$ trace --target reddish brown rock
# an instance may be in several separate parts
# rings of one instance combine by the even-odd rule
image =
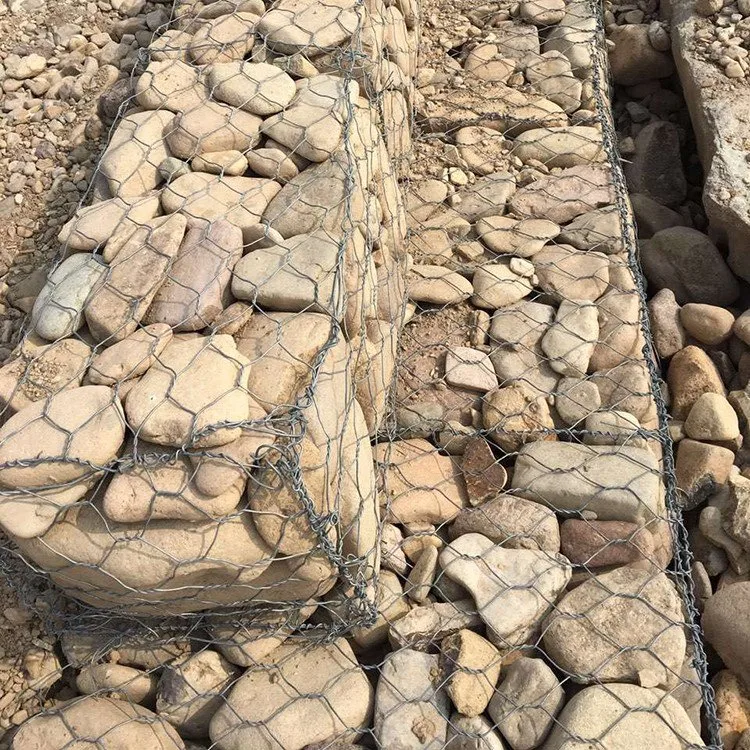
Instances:
[[[464,451],[461,465],[470,503],[475,506],[479,505],[495,497],[501,492],[507,481],[507,472],[494,455],[490,446],[481,436],[469,440]]]
[[[704,350],[691,345],[676,353],[671,360],[667,374],[667,382],[670,390],[671,398],[672,416],[678,420],[685,420],[695,402],[705,393],[714,393],[724,396],[726,392],[718,370]]]
[[[617,521],[589,521],[569,518],[560,525],[561,553],[574,564],[590,567],[601,567],[613,565],[624,565],[645,559],[649,560],[654,559],[655,547],[654,540],[651,534],[639,524]]]

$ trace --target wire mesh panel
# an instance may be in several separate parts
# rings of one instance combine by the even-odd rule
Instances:
[[[126,747],[235,750],[622,749],[716,747],[716,721],[695,616],[685,535],[675,502],[670,447],[653,361],[627,197],[615,151],[599,13],[589,2],[457,3],[449,14],[469,29],[423,44],[417,68],[419,11],[412,3],[280,0],[274,4],[212,2],[179,4],[132,82],[121,86],[120,115],[99,166],[92,199],[62,230],[63,256],[40,290],[26,294],[30,331],[5,374],[5,421],[0,430],[0,521],[25,564],[64,593],[59,670],[49,670],[49,707],[9,737],[10,748]],[[58,614],[60,600],[41,597]]]

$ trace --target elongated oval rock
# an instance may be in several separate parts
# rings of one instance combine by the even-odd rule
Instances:
[[[143,750],[185,750],[185,745],[175,729],[166,721],[144,707],[132,704],[127,701],[95,696],[88,696],[84,698],[77,698],[57,706],[55,711],[34,716],[22,725],[12,740],[11,750],[65,750],[76,746],[83,747],[93,738],[106,750],[128,747]]]
[[[96,256],[85,254],[76,254],[66,259],[50,274],[46,283],[40,292],[34,304],[32,311],[31,325],[42,338],[53,341],[72,335],[79,329],[83,321],[83,310],[92,290],[100,281],[108,269]]]
[[[278,54],[292,54],[303,51],[308,57],[313,57],[329,48],[337,47],[348,40],[359,26],[359,14],[354,0],[327,0],[323,6],[316,0],[282,0],[262,16],[257,29],[258,33],[264,37],[269,48]]]
[[[194,107],[176,116],[166,133],[166,141],[171,155],[182,159],[189,160],[206,153],[230,150],[243,152],[251,149],[260,141],[259,130],[262,121],[255,115],[216,102],[206,101],[199,107]]]
[[[561,712],[543,750],[574,750],[581,747],[581,742],[624,750],[684,750],[688,748],[703,747],[704,743],[684,709],[672,695],[656,688],[650,689],[624,683],[611,683],[588,687],[572,697]]]
[[[162,182],[163,178],[158,167],[169,155],[164,138],[165,131],[173,119],[173,114],[167,110],[135,112],[124,117],[113,134],[108,146],[100,161],[99,170],[106,179],[111,195],[125,200],[149,194]]]
[[[585,511],[596,514],[597,520],[647,521],[664,514],[664,503],[658,463],[651,451],[631,446],[591,446],[560,442],[533,442],[522,446],[516,462],[512,483],[514,493],[561,511]]]
[[[207,80],[212,97],[225,103],[263,117],[279,112],[289,105],[296,93],[295,81],[290,76],[278,67],[265,63],[254,63],[246,61],[213,64],[208,70]]]
[[[258,16],[253,13],[239,11],[220,16],[200,26],[193,36],[189,44],[188,51],[191,58],[198,65],[205,65],[211,63],[220,63],[240,60],[251,51],[255,42],[254,30],[259,20]]]
[[[282,187],[274,180],[239,176],[224,176],[193,172],[178,178],[169,184],[161,194],[161,200],[164,210],[169,213],[180,212],[194,219],[224,219],[242,229],[244,241],[249,242],[256,240],[255,232],[261,217],[272,199]]]
[[[167,278],[157,291],[144,319],[145,323],[168,324],[174,331],[185,331],[200,330],[208,326],[231,301],[230,287],[232,271],[242,254],[243,246],[242,232],[240,228],[221,218],[208,223],[200,222],[189,228],[169,270]]]
[[[104,277],[92,292],[85,310],[86,319],[91,333],[97,341],[113,344],[126,338],[136,330],[161,284],[164,280],[172,259],[179,249],[188,220],[182,214],[154,219],[135,230],[119,249]]]
[[[275,747],[287,750],[301,750],[311,744],[348,732],[366,728],[372,713],[373,689],[346,641],[339,639],[327,644],[285,643],[269,654],[257,668],[248,670],[236,683],[210,722],[210,736],[217,750],[244,750],[248,748]]]
[[[543,128],[528,130],[515,137],[512,153],[523,161],[534,160],[540,161],[550,168],[559,167],[571,167],[604,161],[606,154],[603,148],[601,131],[597,128],[585,126],[569,126],[556,128]]]
[[[158,444],[179,447],[189,444],[199,447],[212,447],[230,442],[240,436],[240,427],[232,425],[246,420],[249,416],[248,371],[249,361],[237,350],[231,337],[225,334],[211,337],[201,337],[185,340],[175,340],[168,345],[157,361],[129,393],[126,402],[126,415],[131,426],[144,439]]]
[[[97,607],[114,608],[123,613],[165,615],[209,609],[219,604],[234,604],[253,597],[258,592],[250,584],[262,575],[271,562],[272,552],[258,535],[248,514],[239,514],[218,521],[194,522],[168,520],[152,521],[146,525],[106,522],[100,512],[90,504],[79,503],[66,510],[54,525],[39,539],[26,540],[14,538],[24,554],[51,573],[51,578],[69,595]]]

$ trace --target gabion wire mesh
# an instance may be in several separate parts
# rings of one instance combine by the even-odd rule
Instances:
[[[62,230],[63,255],[41,289],[14,292],[30,313],[29,333],[0,376],[5,421],[0,430],[0,521],[9,537],[5,562],[44,605],[62,634],[59,670],[50,669],[48,707],[9,738],[11,748],[189,748],[303,750],[480,748],[526,750],[718,747],[715,716],[692,595],[689,553],[681,520],[628,203],[614,144],[601,23],[592,3],[527,0],[519,4],[457,5],[477,31],[449,54],[455,74],[418,77],[419,9],[410,2],[282,1],[178,3],[133,78],[116,86],[107,110],[119,112],[92,189],[92,200]],[[61,596],[34,586],[52,582]]]

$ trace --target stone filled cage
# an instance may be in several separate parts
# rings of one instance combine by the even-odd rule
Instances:
[[[447,51],[456,64],[447,79],[418,67],[421,12],[411,0],[180,1],[137,68],[104,95],[99,113],[113,125],[85,206],[61,229],[61,256],[42,283],[13,288],[13,303],[30,313],[25,335],[0,373],[0,517],[5,571],[60,636],[60,670],[43,690],[66,675],[78,697],[49,703],[10,738],[10,748],[65,748],[92,737],[100,747],[314,750],[442,748],[678,748],[719,746],[673,469],[664,403],[650,338],[631,215],[615,144],[599,10],[586,0],[460,5],[473,24],[469,41]]]

